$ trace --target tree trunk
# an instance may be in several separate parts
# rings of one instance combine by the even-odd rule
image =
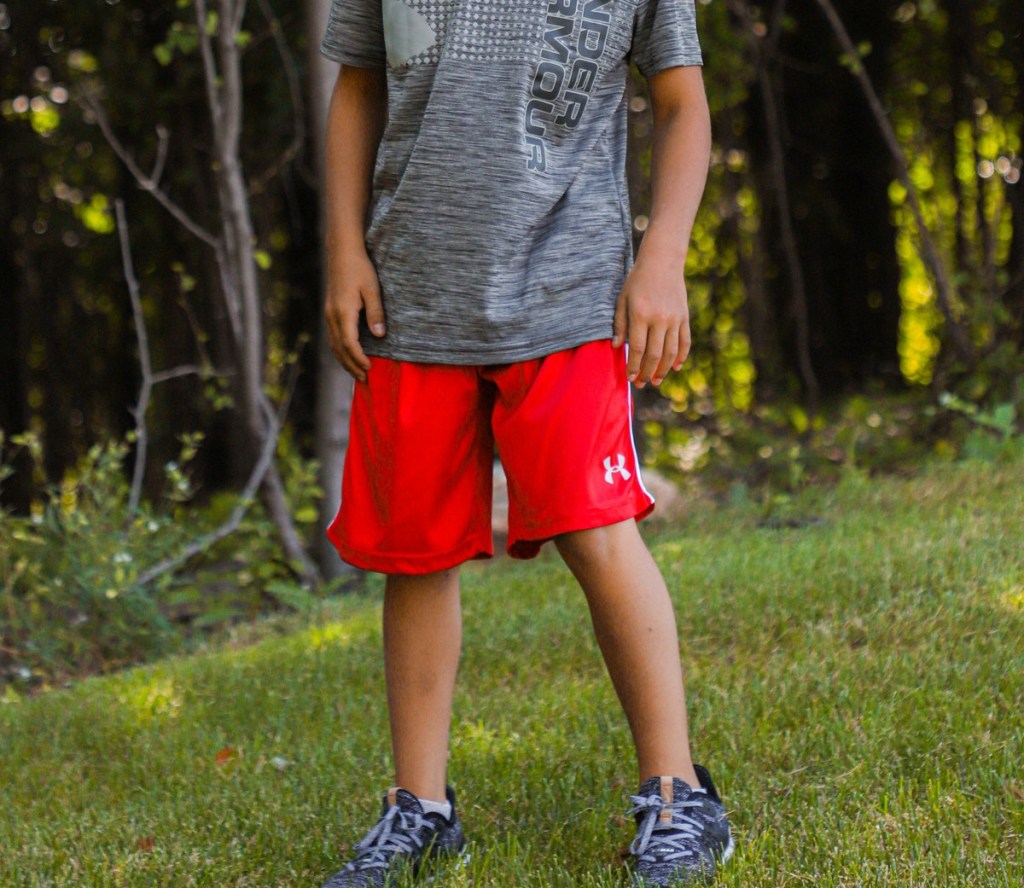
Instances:
[[[243,416],[251,435],[250,453],[245,454],[247,462],[255,463],[272,427],[267,419],[268,400],[263,388],[263,307],[260,293],[253,232],[248,196],[239,156],[243,103],[238,37],[245,8],[245,0],[216,0],[217,22],[215,47],[207,28],[206,0],[196,0],[196,16],[214,139],[214,173],[221,214],[221,240],[216,249],[227,304],[234,313]],[[286,554],[306,584],[317,583],[317,570],[307,556],[292,519],[279,473],[272,462],[262,484],[263,503],[277,528]]]
[[[319,484],[323,494],[320,515],[320,531],[317,541],[317,557],[322,575],[329,580],[349,570],[323,531],[333,518],[339,508],[343,465],[348,443],[352,388],[352,381],[329,348],[323,313],[319,311],[316,404],[316,454],[319,464]],[[309,122],[316,160],[316,169],[320,183],[325,181],[324,160],[325,156],[327,111],[338,68],[337,64],[325,58],[318,50],[325,31],[331,0],[304,0],[310,108]],[[319,218],[321,242],[325,231],[325,203],[321,199]],[[326,261],[322,260],[319,267],[326,270]]]

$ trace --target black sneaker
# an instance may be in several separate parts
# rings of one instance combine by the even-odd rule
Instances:
[[[355,847],[356,855],[344,868],[336,873],[324,884],[323,888],[377,888],[391,884],[399,874],[410,870],[415,876],[427,862],[443,857],[460,855],[465,845],[465,838],[455,808],[455,796],[451,788],[447,788],[447,800],[452,806],[451,817],[446,820],[441,814],[424,812],[416,796],[398,787],[389,790],[384,799],[382,817]]]
[[[707,770],[698,764],[694,766],[704,792],[695,791],[689,784],[679,778],[654,777],[647,780],[640,786],[639,795],[630,797],[634,807],[628,812],[635,816],[637,835],[629,849],[634,858],[633,883],[638,888],[703,884],[711,881],[718,866],[728,860],[735,849],[724,807]]]

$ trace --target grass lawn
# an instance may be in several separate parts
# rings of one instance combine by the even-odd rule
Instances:
[[[786,521],[766,521],[756,504],[700,509],[678,524],[646,531],[677,602],[696,759],[710,766],[731,813],[738,849],[719,882],[725,886],[1022,886],[1024,870],[1024,458],[997,464],[974,462],[926,465],[914,478],[871,480],[853,471],[835,489],[809,489],[787,506]],[[373,579],[368,594],[327,602],[317,614],[266,625],[250,640],[110,676],[0,707],[0,886],[319,886],[376,818],[390,774],[380,650],[380,583]],[[439,880],[449,886],[625,886],[620,853],[633,836],[623,813],[636,786],[630,739],[590,632],[582,596],[552,551],[530,564],[473,565],[464,571],[465,643],[450,768],[474,854],[468,870]]]

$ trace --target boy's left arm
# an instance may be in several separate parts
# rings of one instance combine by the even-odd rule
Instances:
[[[613,345],[629,344],[628,376],[641,388],[649,381],[658,386],[671,369],[680,369],[689,352],[691,339],[684,270],[692,229],[707,179],[711,142],[710,119],[700,66],[673,66],[656,73],[648,80],[654,117],[651,183],[652,206],[650,220],[633,266],[618,297],[613,330]]]

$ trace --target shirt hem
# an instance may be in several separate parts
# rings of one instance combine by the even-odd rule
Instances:
[[[331,61],[344,65],[355,67],[375,69],[387,69],[386,59],[370,57],[354,53],[344,49],[339,49],[327,43],[321,43],[319,50],[321,55]]]
[[[554,338],[541,341],[534,341],[527,345],[510,348],[506,345],[498,345],[493,348],[460,349],[435,345],[419,346],[408,344],[391,344],[375,340],[361,342],[367,356],[416,363],[459,365],[486,365],[511,363],[534,359],[570,349],[591,342],[612,338],[612,321],[609,317],[598,326],[592,326]]]
[[[671,67],[686,66],[695,66],[702,67],[704,63],[702,54],[687,52],[682,53],[660,56],[642,62],[637,62],[637,68],[646,80],[650,78],[661,71]]]

